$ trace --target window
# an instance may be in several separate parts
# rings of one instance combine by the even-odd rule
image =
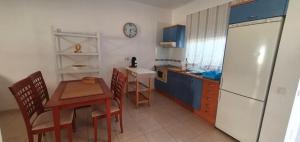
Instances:
[[[187,39],[186,52],[187,62],[201,69],[206,70],[221,70],[223,62],[224,52],[226,41],[226,37],[228,25],[229,13],[230,8],[228,3],[223,5],[212,8],[195,13],[191,14],[187,16]]]

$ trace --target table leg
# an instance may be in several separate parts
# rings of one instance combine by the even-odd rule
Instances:
[[[148,104],[150,107],[150,101],[152,92],[150,91],[152,91],[151,88],[151,78],[149,78],[148,83],[148,88],[149,86],[148,90],[148,94],[149,92],[148,97]]]
[[[110,109],[111,105],[111,101],[110,98],[105,100],[106,107],[106,111],[107,117],[106,116],[107,122],[107,130],[108,142],[111,142],[111,113]]]
[[[138,107],[139,101],[139,82],[137,78],[136,80],[136,107]]]
[[[127,98],[128,96],[129,91],[128,93],[129,88],[128,90],[129,84],[129,72],[130,71],[126,70],[127,78],[126,90],[126,94]]]
[[[61,138],[60,125],[60,109],[58,107],[54,107],[56,108],[53,108],[52,113],[53,113],[54,129],[55,138],[55,142],[61,142]]]

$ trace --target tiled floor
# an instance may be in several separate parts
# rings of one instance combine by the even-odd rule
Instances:
[[[125,102],[124,119],[124,133],[120,134],[119,124],[114,122],[112,128],[113,128],[112,137],[113,142],[233,142],[234,140],[213,127],[190,112],[179,106],[167,98],[154,92],[152,104],[151,106],[142,106],[137,109],[134,106],[127,98]],[[25,126],[21,115],[19,111],[9,111],[0,113],[0,127],[4,138],[4,142],[26,142],[27,140]],[[93,142],[93,130],[91,122],[90,111],[89,107],[77,111],[77,116],[76,121],[77,129],[73,136],[73,142]],[[98,135],[99,141],[106,141],[106,122],[104,118],[99,125],[99,133]],[[53,142],[53,133],[47,133],[43,138],[43,142]],[[63,130],[63,141],[68,141],[64,138],[66,134]]]

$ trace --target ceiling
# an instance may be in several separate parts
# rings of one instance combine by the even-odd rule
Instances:
[[[174,9],[186,4],[187,3],[195,0],[130,0],[133,1],[139,2],[141,3],[151,5],[157,7],[170,9]]]

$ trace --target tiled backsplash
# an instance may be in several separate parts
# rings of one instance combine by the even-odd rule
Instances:
[[[181,60],[171,59],[155,59],[155,61],[166,61],[177,62],[181,62]]]
[[[182,61],[181,60],[171,59],[155,59],[155,65],[169,65],[178,66],[178,67],[182,66]]]
[[[155,65],[169,65],[178,66],[180,67],[185,60],[185,48],[156,48],[156,54]]]

